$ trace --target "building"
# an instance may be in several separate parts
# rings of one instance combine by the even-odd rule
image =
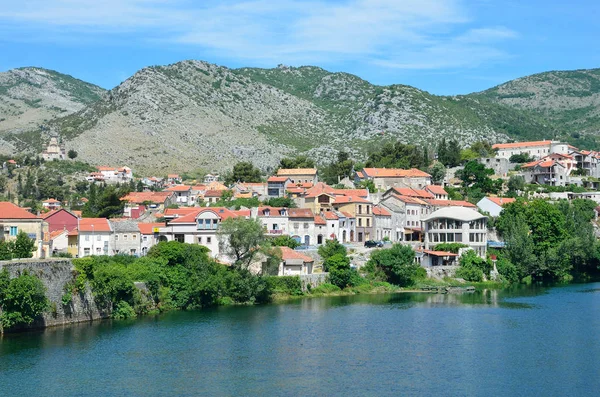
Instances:
[[[278,247],[281,251],[282,259],[280,265],[279,264],[278,276],[287,276],[312,274],[313,270],[314,260],[310,257],[288,247]]]
[[[165,223],[138,223],[138,227],[140,234],[141,238],[140,247],[140,253],[143,257],[148,253],[149,249],[155,245],[159,243],[159,236],[160,228],[165,228]]]
[[[221,200],[221,199],[223,195],[224,191],[220,190],[207,190],[203,195],[202,197],[204,201],[207,205],[214,204]]]
[[[438,185],[429,185],[425,187],[425,190],[433,195],[435,200],[448,200],[449,196],[445,189],[442,186]]]
[[[289,228],[289,234],[299,243],[306,246],[314,245],[316,242],[314,237],[315,235],[315,218],[313,213],[310,209],[302,208],[291,208],[288,210]]]
[[[505,143],[495,144],[491,147],[496,150],[496,158],[501,158],[510,159],[511,156],[519,154],[526,154],[532,158],[539,159],[544,157],[553,153],[565,154],[569,154],[569,146],[568,144],[550,140],[544,140],[540,141],[519,142],[511,143]]]
[[[502,211],[504,205],[517,201],[513,198],[493,197],[483,197],[477,204],[477,206],[482,212],[490,214],[490,216],[494,217],[498,217]]]
[[[133,179],[133,174],[131,169],[127,167],[120,167],[100,166],[96,166],[97,171],[90,174],[87,181],[93,181],[111,183],[130,183]]]
[[[209,174],[211,173],[204,175],[204,184],[209,184],[209,183],[218,181],[220,176],[217,174]]]
[[[431,183],[431,175],[415,168],[407,169],[369,168],[365,168],[356,174],[356,184],[366,180],[372,180],[377,190],[384,191],[394,187],[408,187],[416,189],[422,189]]]
[[[65,230],[70,231],[78,227],[79,219],[80,217],[75,214],[71,211],[64,209],[60,209],[51,211],[40,216],[48,225],[49,232],[53,232],[59,230]]]
[[[574,159],[576,163],[576,167],[578,170],[580,175],[589,177],[600,178],[600,152],[574,149],[570,154]]]
[[[374,235],[372,207],[373,205],[371,201],[355,196],[336,196],[333,205],[334,210],[350,214],[356,221],[355,232],[356,230],[356,240],[351,241],[363,242],[372,239]]]
[[[49,233],[49,251],[52,256],[54,256],[60,253],[68,253],[69,246],[68,235],[69,231],[62,229],[64,230],[56,230]]]
[[[46,149],[42,153],[42,157],[45,161],[60,160],[64,160],[67,158],[65,146],[60,144],[57,136],[52,136]]]
[[[138,225],[138,223],[132,220],[109,220],[112,231],[110,249],[111,247],[111,255],[122,254],[126,255],[139,256],[141,253],[141,237]]]
[[[312,183],[313,185],[318,182],[317,169],[313,168],[298,168],[296,169],[280,169],[276,172],[278,177],[286,177],[290,179],[292,184],[305,183]]]
[[[94,255],[108,255],[112,254],[113,250],[111,246],[111,242],[112,228],[107,218],[80,218],[78,229],[76,229],[78,238],[78,253],[79,257],[82,257]]]
[[[486,158],[480,158],[476,160],[487,168],[494,170],[494,175],[507,176],[509,170],[514,169],[514,163],[512,167],[508,158],[502,157],[490,157]]]
[[[0,202],[0,239],[7,241],[15,240],[20,231],[26,232],[30,239],[34,240],[36,249],[33,253],[33,258],[44,258],[50,255],[49,246],[48,223],[43,219],[36,216],[16,205],[9,202]]]
[[[288,209],[280,207],[261,206],[257,208],[251,208],[251,218],[257,218],[261,221],[267,236],[277,237],[277,236],[289,234],[289,226]]]
[[[288,187],[292,184],[292,180],[286,176],[272,176],[267,179],[267,193],[270,198],[274,198],[283,197],[286,195],[286,191]]]
[[[392,220],[392,213],[384,206],[379,205],[377,206],[373,206],[373,218],[375,234],[375,238],[377,241],[386,240],[392,241],[393,235],[392,237],[394,226]]]
[[[184,205],[195,205],[195,199],[192,195],[192,187],[188,185],[175,185],[165,189],[165,192],[170,192],[175,194],[175,204]]]
[[[162,211],[169,206],[177,202],[176,198],[177,196],[176,192],[168,191],[161,192],[131,192],[120,200],[125,202],[123,216],[128,218],[137,219],[148,210],[158,211]]]
[[[53,198],[49,198],[49,199],[43,201],[42,204],[43,209],[54,210],[61,208],[62,204],[61,202]]]
[[[487,217],[472,209],[463,207],[446,207],[433,212],[422,220],[425,239],[424,244],[426,250],[435,250],[435,246],[440,243],[461,243],[466,245],[477,253],[478,256],[485,258],[487,250]]]
[[[572,172],[576,167],[576,163],[573,157],[569,155],[558,154],[554,153],[535,161],[524,164],[521,168],[526,182],[555,186],[565,186],[570,184],[570,176]]]
[[[167,177],[167,183],[168,185],[181,184],[182,182],[180,175],[176,174],[168,174]]]
[[[451,252],[435,250],[421,250],[415,250],[415,257],[418,263],[422,266],[426,268],[430,267],[443,266],[453,266],[457,265],[458,254],[453,253]]]

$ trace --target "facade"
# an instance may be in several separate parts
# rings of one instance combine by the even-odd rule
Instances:
[[[175,197],[175,204],[184,205],[192,205],[196,202],[191,193],[193,187],[186,185],[176,185],[165,189],[165,193],[166,192],[174,193]]]
[[[278,177],[286,177],[290,179],[292,184],[307,183],[315,184],[318,182],[317,169],[313,168],[300,168],[296,169],[280,169],[276,172]]]
[[[570,154],[574,158],[577,168],[582,176],[588,176],[596,178],[600,178],[600,153],[593,151],[577,150],[573,150]]]
[[[57,230],[49,233],[49,253],[53,256],[59,253],[67,253],[69,248],[68,241],[68,230]]]
[[[111,247],[111,255],[121,254],[126,255],[139,256],[141,253],[141,236],[137,222],[130,220],[109,220],[112,231],[110,249]]]
[[[53,198],[49,198],[49,199],[43,201],[42,204],[43,209],[54,210],[61,208],[62,203],[59,201]]]
[[[33,258],[44,258],[50,255],[49,244],[48,223],[16,205],[9,202],[0,202],[0,239],[8,241],[15,240],[20,231],[26,232],[30,239],[34,240],[36,244],[36,249],[33,253]]]
[[[175,192],[166,191],[162,192],[131,192],[120,200],[125,202],[123,216],[129,218],[136,219],[149,209],[151,210],[162,211],[170,205],[175,204],[177,196]]]
[[[282,235],[289,235],[289,226],[288,209],[286,208],[264,206],[251,209],[251,218],[257,218],[261,221],[267,236],[276,237]]]
[[[65,209],[61,209],[57,210],[51,211],[45,214],[41,215],[41,217],[44,221],[48,223],[48,228],[49,232],[53,232],[59,230],[65,230],[70,231],[77,228],[79,221],[79,217],[72,212]]]
[[[522,169],[525,180],[528,183],[534,183],[555,186],[565,186],[570,184],[570,176],[572,172],[576,167],[576,163],[573,157],[569,155],[555,154],[551,154],[540,159],[523,165]]]
[[[394,187],[408,187],[416,189],[422,189],[432,183],[430,175],[424,172],[414,168],[406,170],[402,169],[372,168],[365,168],[356,174],[356,183],[366,180],[372,180],[377,190],[384,191]]]
[[[224,191],[220,190],[207,190],[202,196],[205,203],[209,205],[212,204],[216,203],[220,200],[222,196]]]
[[[569,144],[548,140],[543,140],[541,141],[520,142],[512,143],[507,143],[495,144],[491,147],[496,150],[496,158],[501,158],[510,159],[511,155],[522,154],[528,154],[531,158],[540,159],[553,153],[565,154],[569,154]]]
[[[301,208],[288,208],[289,230],[289,234],[298,242],[303,245],[308,246],[316,244],[315,237],[315,220],[313,212],[309,209]]]
[[[493,217],[498,217],[502,211],[505,204],[507,204],[517,201],[513,198],[491,197],[484,197],[477,203],[477,207],[483,212],[488,213]]]
[[[140,247],[140,255],[145,256],[150,248],[155,245],[159,242],[159,234],[160,228],[165,227],[165,223],[138,223],[138,227],[141,238]]]
[[[444,251],[428,250],[415,250],[415,258],[418,263],[422,266],[426,268],[430,267],[443,266],[454,266],[458,264],[457,262],[458,254],[453,253]]]
[[[268,197],[272,198],[283,197],[286,195],[286,191],[288,187],[292,184],[292,180],[288,177],[280,176],[270,176],[267,181],[267,191]]]
[[[209,174],[211,173],[204,175],[204,184],[209,184],[209,183],[218,181],[220,176],[217,174]]]
[[[64,145],[59,144],[58,137],[54,136],[51,137],[48,145],[46,149],[42,153],[42,158],[46,161],[60,160],[64,160],[67,158],[66,151]]]
[[[467,245],[476,252],[478,256],[485,258],[487,250],[487,217],[472,209],[463,207],[447,207],[439,210],[435,211],[423,219],[424,234],[425,238],[424,244],[426,250],[434,250],[436,245],[440,243],[461,243]]]
[[[312,274],[314,262],[314,260],[310,257],[294,250],[288,247],[279,247],[282,255],[282,260],[279,266],[278,276],[290,276]]]
[[[393,228],[392,215],[388,209],[383,206],[378,205],[373,207],[373,216],[375,235],[375,240],[380,241],[385,239],[386,240],[392,241]]]
[[[78,257],[84,257],[94,255],[108,255],[112,254],[113,250],[111,246],[112,236],[112,228],[107,218],[82,218],[79,222],[79,226],[77,230],[78,234]]]
[[[354,241],[361,242],[372,239],[374,235],[373,222],[372,203],[368,200],[354,196],[337,196],[333,204],[333,208],[337,211],[347,213],[354,217],[356,222],[355,229],[356,232]]]
[[[127,167],[120,167],[100,166],[96,166],[97,172],[91,173],[87,180],[109,183],[130,183],[133,179],[133,174],[131,169]]]
[[[480,158],[476,160],[487,168],[493,169],[495,175],[507,176],[509,170],[512,168],[508,158],[504,157],[495,157],[491,158]]]

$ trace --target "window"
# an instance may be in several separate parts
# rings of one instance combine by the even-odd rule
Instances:
[[[213,219],[212,222],[212,229],[216,229],[218,224],[218,220],[217,219]]]
[[[211,244],[212,242],[212,237],[206,237],[206,242],[207,244]]]
[[[304,225],[304,229],[308,229],[309,228],[309,224],[308,223],[304,223],[303,227]]]
[[[137,235],[135,234],[132,235],[132,240],[136,241],[135,240],[137,239]]]
[[[85,240],[86,242],[90,241],[90,236],[89,235],[85,235]]]
[[[101,251],[102,252],[100,247],[97,247],[96,250],[96,255],[101,255]]]
[[[123,240],[125,240],[125,242],[128,238],[128,235],[124,234],[126,235],[123,235]]]
[[[147,236],[143,236],[142,240],[143,238],[143,241],[147,241]]]
[[[97,235],[96,237],[96,241],[101,241],[101,235]]]
[[[84,256],[89,256],[90,254],[90,248],[84,248]]]
[[[367,218],[366,221],[366,227],[370,227],[370,218]]]
[[[201,236],[197,238],[197,240],[198,244],[202,244],[202,237]]]
[[[117,234],[115,234],[115,241],[118,241],[119,239],[119,235]]]
[[[362,218],[358,218],[358,226],[361,227],[362,227]]]
[[[18,227],[16,226],[11,226],[10,229],[10,236],[17,236],[18,232]]]

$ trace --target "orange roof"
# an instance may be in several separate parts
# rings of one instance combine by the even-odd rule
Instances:
[[[467,201],[461,200],[443,200],[431,199],[427,199],[426,202],[431,205],[434,206],[444,207],[449,206],[454,206],[465,207],[474,208],[477,206]]]
[[[16,161],[13,159],[11,159],[7,161],[9,164],[16,164]]]
[[[369,196],[369,193],[367,189],[332,189],[332,193],[336,195],[352,196],[356,196],[365,198]]]
[[[430,177],[431,175],[423,171],[413,168],[407,170],[405,169],[398,169],[376,168],[364,168],[362,171],[365,177],[389,177],[393,178],[422,177]]]
[[[56,230],[49,233],[49,239],[52,240],[61,235],[64,233],[67,233],[67,230]]]
[[[326,222],[324,218],[319,215],[317,215],[314,217],[314,221],[316,225],[326,225]]]
[[[79,218],[83,217],[82,216],[82,211],[78,210],[72,210],[71,213],[72,213]]]
[[[272,176],[267,179],[267,182],[284,182],[288,180],[290,178],[286,177],[276,176]]]
[[[43,201],[43,203],[49,203],[47,204],[54,203],[58,203],[60,204],[61,202],[53,198],[49,198],[49,199]]]
[[[448,195],[448,194],[442,186],[438,185],[429,185],[425,187],[425,189],[434,194],[443,195]]]
[[[310,257],[292,249],[288,247],[284,246],[282,247],[277,247],[281,250],[282,254],[282,260],[284,261],[296,259],[297,260],[301,260],[304,262],[314,262],[314,260]]]
[[[146,202],[157,203],[162,204],[169,197],[174,193],[166,190],[162,192],[132,192],[127,195],[120,200],[138,204]]]
[[[166,189],[165,190],[165,191],[174,192],[180,192],[189,191],[191,190],[191,186],[187,185],[174,185],[176,186],[172,186]]]
[[[222,220],[238,217],[239,215],[233,211],[223,207],[209,207],[207,208],[196,208],[196,211],[183,216],[179,218],[174,219],[171,223],[195,223],[196,219],[200,214],[208,211],[213,212]]]
[[[311,182],[305,182],[301,183],[296,183],[295,185],[298,187],[305,188],[307,189],[312,187],[313,185],[313,183]]]
[[[68,233],[68,236],[77,236],[79,233],[77,228],[76,228],[72,230]]]
[[[218,198],[222,197],[223,193],[223,191],[221,190],[207,190],[204,194],[203,196],[206,197],[218,197]]]
[[[68,211],[66,209],[62,208],[60,209],[58,209],[52,210],[44,214],[41,214],[39,217],[43,219],[46,219],[50,217],[55,214],[63,211],[71,214],[77,217],[81,217],[81,211]],[[75,214],[78,212],[79,214],[80,215]]]
[[[328,220],[338,220],[339,218],[334,212],[330,211],[327,211],[323,213],[323,216]]]
[[[148,235],[153,234],[153,229],[159,227],[165,227],[165,223],[138,223],[138,227],[140,231],[141,235],[142,234]]]
[[[300,208],[291,208],[288,210],[289,218],[312,218],[315,216],[314,215],[310,209]]]
[[[420,190],[409,188],[411,187],[405,187],[401,188],[392,188],[392,190],[402,196],[405,196],[421,198],[435,198],[435,197],[431,192],[424,190],[420,189]]]
[[[374,215],[385,216],[391,216],[392,214],[386,209],[382,207],[376,206],[374,206],[373,209],[373,213]]]
[[[110,232],[111,230],[110,223],[109,225],[108,219],[104,218],[81,218],[79,222],[79,232]]]
[[[117,169],[116,167],[104,166],[96,166],[96,169],[99,171],[115,171]]]
[[[199,185],[192,186],[192,190],[197,191],[199,191],[208,190],[208,186],[203,184],[199,184]]]
[[[347,218],[355,218],[355,216],[348,212],[342,211],[340,212]]]
[[[235,210],[231,211],[232,213],[236,215],[236,216],[249,218],[251,215],[251,210],[249,209],[246,209],[242,210]]]
[[[371,202],[361,197],[355,196],[336,196],[334,202],[336,204],[357,203],[371,203]]]
[[[292,188],[287,188],[286,191],[290,193],[301,193],[305,191],[305,189],[300,187],[290,187]]]
[[[428,203],[416,197],[414,197],[406,196],[402,195],[392,194],[392,197],[409,204],[425,205]],[[432,200],[427,200],[430,201]]]
[[[288,175],[286,176],[297,175],[316,175],[317,173],[317,169],[313,168],[299,168],[295,169],[280,169],[276,172],[278,176],[283,176]]]
[[[552,141],[548,140],[544,140],[540,141],[519,142],[511,143],[503,143],[491,145],[493,149],[508,149],[528,147],[543,146],[550,145]]]
[[[168,173],[167,178],[179,178],[179,175],[177,174],[169,174]]]
[[[182,207],[180,208],[169,208],[165,209],[164,214],[166,216],[181,216],[188,215],[188,214],[197,212],[201,209],[198,207]]]
[[[502,206],[505,204],[507,204],[515,202],[517,200],[514,198],[494,197],[487,197],[487,199],[500,206]]]
[[[50,211],[46,213],[44,213],[39,215],[39,218],[44,219],[45,219],[51,216],[60,211],[61,210],[55,209]]]
[[[12,203],[8,202],[0,202],[0,219],[38,219],[36,216],[24,209]]]
[[[451,256],[455,257],[459,255],[451,252],[441,251],[427,250],[423,250],[424,253],[435,256]]]

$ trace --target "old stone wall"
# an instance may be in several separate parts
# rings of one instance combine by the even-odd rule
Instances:
[[[432,267],[425,267],[427,274],[427,278],[439,279],[443,279],[447,277],[453,278],[459,266],[434,266]]]
[[[308,288],[307,286],[310,285],[311,288],[314,288],[326,282],[327,278],[329,274],[327,273],[312,273],[314,274],[302,275],[299,276],[301,281],[302,286],[302,290],[306,292]]]
[[[26,328],[40,328],[94,320],[108,317],[109,313],[100,311],[95,303],[89,285],[85,291],[72,295],[71,303],[67,305],[62,305],[62,298],[65,293],[65,285],[72,280],[75,274],[75,269],[70,259],[45,259],[41,260],[25,259],[27,260],[0,261],[0,271],[6,268],[11,277],[16,277],[26,271],[40,279],[46,288],[46,294],[50,302],[49,310],[40,318]]]

